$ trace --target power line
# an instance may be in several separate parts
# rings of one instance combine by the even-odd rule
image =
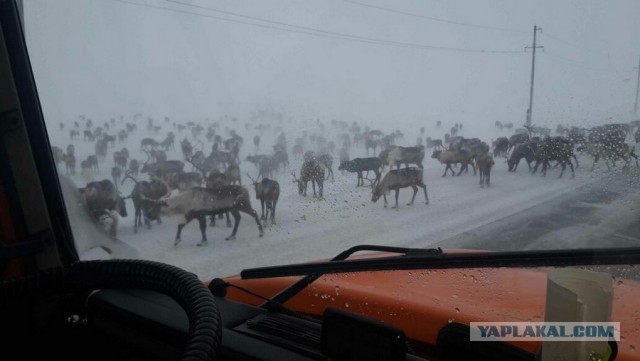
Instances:
[[[491,26],[485,25],[468,23],[456,21],[440,18],[423,15],[414,14],[407,12],[390,8],[363,3],[358,1],[350,0],[343,0],[345,2],[360,6],[376,9],[382,11],[403,15],[418,18],[455,25],[478,28],[489,30],[508,32],[523,34],[528,34],[528,32],[512,29]]]
[[[560,60],[566,64],[575,66],[590,70],[615,73],[619,75],[620,72],[630,72],[626,70],[619,70],[614,68],[608,67],[606,68],[602,67],[595,67],[588,63],[579,61],[569,58],[561,56],[549,51],[545,51],[545,54]]]
[[[276,30],[300,34],[364,43],[379,45],[413,49],[473,53],[522,53],[522,51],[491,50],[448,47],[395,41],[365,37],[338,32],[334,32],[280,22],[270,20],[216,9],[197,6],[192,4],[179,3],[187,6],[204,8],[211,11],[215,11],[229,15],[247,18],[273,24],[290,27],[286,28],[270,25],[254,23],[240,20],[227,18],[172,8],[149,4],[145,4],[126,0],[111,0],[113,1],[141,7],[151,8],[161,10],[196,16],[245,25]],[[171,2],[180,3],[175,1],[169,1]]]

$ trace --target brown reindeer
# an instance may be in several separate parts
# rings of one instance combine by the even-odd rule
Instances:
[[[382,196],[384,200],[384,207],[387,208],[387,203],[386,194],[391,190],[395,190],[395,205],[391,208],[398,208],[398,204],[399,190],[402,188],[411,187],[414,191],[411,201],[406,205],[412,205],[415,199],[419,187],[423,189],[425,196],[425,204],[429,204],[427,189],[423,181],[422,169],[420,169],[413,167],[405,168],[391,170],[387,173],[376,187],[372,190],[372,201],[375,202]]]

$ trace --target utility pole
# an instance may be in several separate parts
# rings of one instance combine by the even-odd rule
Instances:
[[[530,48],[533,49],[532,54],[532,62],[531,75],[530,88],[529,107],[527,111],[527,115],[526,124],[527,126],[531,126],[532,122],[532,114],[534,85],[535,63],[536,48],[545,48],[542,46],[536,46],[536,36],[538,31],[542,31],[542,28],[538,27],[534,24],[533,39],[533,45],[531,46],[525,47],[525,51]]]
[[[634,115],[637,115],[638,113],[638,104],[640,88],[640,59],[639,57],[638,73],[637,85],[636,90],[636,94],[634,106]]]

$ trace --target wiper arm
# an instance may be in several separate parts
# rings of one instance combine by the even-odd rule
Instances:
[[[255,268],[242,271],[240,276],[244,279],[269,278],[302,275],[319,275],[331,273],[395,270],[471,268],[526,267],[558,267],[596,265],[624,265],[640,263],[640,247],[627,247],[623,248],[553,250],[467,253],[420,255],[411,255],[354,260],[347,260],[339,262],[326,262]]]
[[[359,245],[350,248],[342,252],[333,258],[330,262],[342,262],[355,253],[363,251],[374,251],[381,252],[396,253],[408,256],[425,256],[438,255],[442,254],[441,248],[435,249],[424,249],[371,245]],[[272,301],[282,304],[286,302],[313,282],[323,274],[316,272],[307,272],[305,273],[299,273],[296,275],[305,275],[304,277],[282,291],[271,298]],[[277,266],[275,267],[269,267],[244,270],[241,273],[241,278],[245,279],[254,278],[260,278],[279,277],[277,276],[261,275],[262,270],[268,270],[281,269],[287,266]],[[260,305],[262,307],[268,307],[268,301]],[[318,264],[310,264],[309,266],[313,266]]]

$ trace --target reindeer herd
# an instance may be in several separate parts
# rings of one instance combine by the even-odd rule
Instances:
[[[108,232],[115,238],[119,217],[127,217],[126,200],[130,198],[134,209],[133,232],[137,233],[144,227],[151,228],[153,222],[161,223],[163,218],[177,218],[178,223],[174,246],[180,244],[182,228],[193,220],[197,220],[203,237],[197,246],[207,245],[206,228],[226,216],[227,226],[234,228],[226,240],[234,239],[243,213],[250,215],[256,222],[261,237],[265,226],[276,224],[276,209],[282,190],[277,176],[289,173],[301,196],[307,196],[310,182],[314,198],[324,199],[327,182],[334,182],[334,155],[338,156],[338,170],[341,174],[356,173],[357,187],[371,187],[371,202],[384,198],[384,208],[388,205],[386,194],[395,190],[395,205],[391,208],[398,208],[399,189],[412,188],[414,193],[408,205],[412,205],[420,188],[424,192],[425,204],[430,204],[423,173],[426,151],[431,151],[431,158],[444,166],[442,177],[467,174],[470,165],[482,188],[490,186],[492,168],[496,158],[505,158],[509,171],[515,172],[524,158],[532,175],[539,170],[544,176],[549,168],[561,167],[560,178],[568,166],[574,176],[580,153],[594,158],[593,168],[600,159],[604,159],[608,168],[621,160],[627,168],[632,157],[638,162],[633,147],[627,141],[632,134],[636,142],[640,140],[640,124],[609,124],[589,129],[559,126],[554,137],[548,129],[535,127],[517,128],[511,137],[498,137],[490,145],[477,138],[466,138],[461,135],[463,124],[455,124],[442,139],[426,138],[424,126],[414,146],[401,145],[405,136],[398,130],[388,133],[344,121],[319,122],[303,132],[289,145],[282,118],[245,122],[244,133],[252,137],[252,146],[243,161],[240,155],[244,147],[244,139],[239,133],[239,119],[226,117],[200,122],[173,122],[166,116],[163,123],[147,117],[146,131],[135,151],[142,156],[134,157],[128,148],[115,144],[132,145],[128,138],[138,132],[137,125],[145,124],[139,113],[130,121],[114,118],[98,127],[90,118],[82,117],[68,126],[71,143],[66,148],[52,147],[55,163],[64,165],[64,173],[76,177],[76,146],[93,149],[81,162],[81,175],[87,186],[79,189],[97,220],[109,219]],[[261,205],[260,215],[252,208],[248,185]],[[273,134],[274,144],[266,148],[261,136]],[[99,179],[101,166],[110,171],[111,179]],[[510,124],[495,123],[499,131],[514,129]],[[368,156],[351,158],[350,154],[358,150]],[[243,185],[241,166],[250,182]],[[125,185],[131,189],[126,196],[120,193]],[[291,169],[289,150],[297,168]],[[158,138],[161,131],[168,128],[166,135]],[[177,137],[181,146],[174,152]],[[112,166],[106,158],[112,152]],[[83,139],[78,138],[84,126]]]

